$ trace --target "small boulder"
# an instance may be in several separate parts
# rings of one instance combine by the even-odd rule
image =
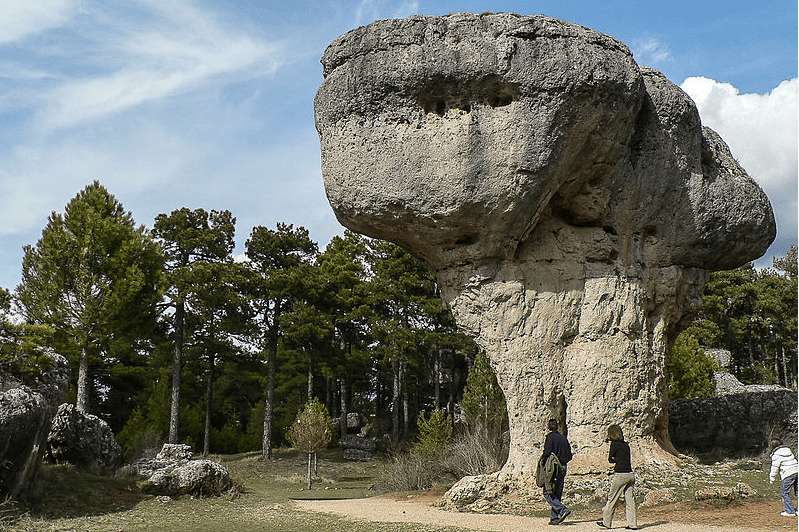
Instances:
[[[364,437],[357,435],[345,435],[340,441],[344,450],[343,459],[353,460],[366,461],[373,459],[373,454],[377,446],[377,438],[373,437]]]
[[[166,443],[156,456],[156,460],[173,461],[192,460],[192,454],[191,447],[186,444],[174,444]]]
[[[57,414],[53,419],[52,425],[47,439],[48,447],[47,457],[52,462],[66,462],[81,468],[88,468],[104,470],[114,469],[121,464],[122,450],[108,424],[97,416],[79,411],[73,404],[64,403],[59,406]]]
[[[229,490],[233,487],[233,481],[227,468],[216,462],[207,459],[195,460],[191,459],[192,454],[189,446],[182,444],[164,444],[162,449],[154,459],[141,459],[125,467],[127,471],[136,473],[146,477],[141,486],[142,491],[159,495],[174,496],[190,494],[204,496],[218,495]]]
[[[643,507],[657,506],[657,505],[677,502],[677,497],[674,488],[663,488],[647,492],[641,505]]]
[[[150,493],[169,495],[182,495],[189,494],[205,496],[218,495],[228,490],[233,485],[228,469],[213,460],[202,459],[188,461],[182,465],[171,468],[169,467],[157,470],[143,485],[143,491]]]

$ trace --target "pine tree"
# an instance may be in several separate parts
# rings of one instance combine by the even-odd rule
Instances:
[[[235,219],[229,211],[213,211],[209,213],[203,209],[190,210],[186,207],[173,211],[170,215],[160,214],[155,219],[153,233],[161,242],[166,260],[167,280],[167,297],[174,310],[172,319],[174,350],[173,362],[171,407],[168,442],[175,443],[179,441],[181,380],[183,364],[187,298],[197,291],[195,266],[199,264],[211,264],[230,261],[230,255],[234,247]]]
[[[262,452],[263,458],[272,458],[272,426],[275,401],[274,397],[278,342],[282,332],[281,321],[283,314],[291,311],[299,295],[305,292],[304,286],[308,279],[307,274],[318,252],[317,244],[311,240],[306,228],[278,223],[275,231],[261,226],[255,227],[245,245],[245,252],[249,260],[248,264],[254,274],[251,279],[250,290],[250,303],[258,329],[257,338],[267,357],[267,386],[265,394],[264,426]]]
[[[160,297],[159,289],[162,261],[158,247],[143,226],[136,227],[130,213],[96,180],[80,192],[68,204],[63,215],[52,212],[36,246],[25,246],[24,251],[22,281],[16,291],[16,297],[23,315],[28,323],[50,326],[55,331],[53,343],[56,350],[66,355],[78,369],[76,403],[80,411],[87,412],[97,384],[109,386],[108,382],[98,384],[90,369],[103,364],[134,363],[148,347],[156,322],[156,304]]]

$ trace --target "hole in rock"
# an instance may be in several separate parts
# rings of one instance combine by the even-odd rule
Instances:
[[[610,226],[604,226],[603,229],[603,231],[611,235],[617,235],[617,232],[614,227]]]
[[[656,227],[652,225],[648,225],[644,227],[644,236],[647,237],[651,237],[656,236],[657,232]]]
[[[514,99],[512,95],[504,94],[496,95],[489,98],[488,101],[489,105],[493,107],[503,107],[508,105],[512,103]]]
[[[468,245],[474,244],[477,240],[477,237],[474,235],[465,235],[455,241],[455,244],[459,246]]]

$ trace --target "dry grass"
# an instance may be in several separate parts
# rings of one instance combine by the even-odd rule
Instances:
[[[91,476],[65,466],[44,466],[39,481],[44,488],[37,496],[19,504],[0,505],[0,531],[51,532],[87,530],[98,532],[162,531],[166,532],[201,531],[318,532],[375,531],[379,532],[456,531],[452,528],[408,524],[353,522],[332,516],[301,511],[294,506],[292,499],[317,498],[359,498],[375,495],[371,488],[378,470],[375,462],[362,463],[343,461],[340,450],[330,450],[320,454],[319,475],[312,490],[306,490],[305,455],[291,450],[276,450],[273,461],[262,461],[258,452],[218,457],[244,489],[243,493],[210,498],[181,497],[173,499],[151,496],[131,491],[136,486],[132,479]]]

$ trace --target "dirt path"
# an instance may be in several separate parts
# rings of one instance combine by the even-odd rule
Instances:
[[[427,500],[398,500],[382,497],[375,497],[366,499],[324,500],[295,500],[296,506],[304,510],[335,514],[354,519],[378,522],[405,522],[457,527],[473,530],[497,532],[550,532],[555,528],[548,525],[548,519],[537,517],[525,517],[509,515],[449,512],[433,506]],[[669,520],[666,511],[642,512],[639,521],[639,527],[643,530],[654,532],[739,532],[797,530],[797,519],[778,516],[781,503],[760,503],[757,507],[743,512],[744,517],[725,519],[721,514],[727,513],[730,509],[693,512],[697,514],[691,523],[673,522]],[[571,515],[561,526],[566,530],[577,532],[587,531],[596,532],[601,530],[596,524],[596,516]],[[614,523],[614,528],[623,530],[627,523],[622,520]],[[692,515],[680,515],[683,519]],[[721,526],[712,524],[716,520]]]

